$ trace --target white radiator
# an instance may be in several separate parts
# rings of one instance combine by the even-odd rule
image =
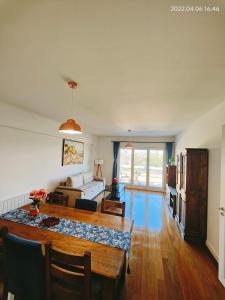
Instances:
[[[9,199],[3,200],[5,201],[0,201],[0,214],[7,212],[16,208],[20,207],[29,203],[31,203],[31,200],[29,198],[29,194],[23,194],[25,195],[20,195]]]

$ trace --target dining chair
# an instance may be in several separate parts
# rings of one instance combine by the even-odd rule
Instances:
[[[113,200],[102,199],[101,210],[102,213],[109,214],[117,216],[124,217],[125,215],[125,202]]]
[[[50,248],[50,242],[40,242],[24,239],[12,234],[7,233],[7,228],[4,227],[1,231],[3,239],[4,247],[5,274],[4,279],[4,283],[3,300],[8,299],[13,299],[32,300],[50,300],[50,291],[47,273],[48,267],[47,259],[48,255],[47,254]]]
[[[47,204],[51,204],[56,205],[63,206],[67,207],[68,206],[69,196],[59,192],[51,192],[53,193],[49,193],[46,201]]]
[[[85,210],[96,212],[97,210],[97,202],[93,200],[83,199],[76,199],[76,201],[75,208]]]
[[[52,248],[50,249],[49,264],[52,299],[56,300],[67,299],[81,299],[83,300],[100,299],[100,295],[101,287],[99,279],[91,276],[91,253],[86,250],[83,256],[77,256],[61,252],[57,250]]]

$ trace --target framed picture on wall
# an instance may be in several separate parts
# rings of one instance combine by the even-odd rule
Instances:
[[[69,165],[79,164],[83,164],[84,156],[84,143],[82,142],[78,142],[73,140],[67,139],[63,139],[62,156],[62,166]]]

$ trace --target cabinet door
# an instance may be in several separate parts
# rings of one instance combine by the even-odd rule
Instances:
[[[204,242],[206,238],[207,208],[207,188],[208,166],[208,154],[207,150],[197,149],[187,149],[187,173],[186,194],[187,204],[186,211],[186,220],[187,234],[190,240]]]
[[[180,165],[179,177],[180,189],[182,189],[183,185],[183,164],[182,153],[180,153],[180,157],[179,161]]]
[[[183,188],[185,192],[186,190],[186,180],[187,166],[187,155],[185,155],[187,154],[183,155]]]
[[[183,222],[182,221],[182,201],[183,203],[181,193],[179,196],[179,215],[178,213],[179,219],[179,223]]]
[[[180,169],[180,157],[181,156],[177,155],[176,160],[176,166],[177,164],[176,173],[176,183],[178,189],[180,185],[180,175],[179,177]]]
[[[182,200],[182,207],[181,218],[181,222],[183,229],[184,231],[186,227],[186,202],[183,198]]]
[[[179,172],[180,176],[180,189],[184,189],[185,191],[186,179],[186,155],[181,153],[180,156],[180,174]]]

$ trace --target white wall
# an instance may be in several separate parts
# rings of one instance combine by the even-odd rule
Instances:
[[[219,279],[222,283],[225,288],[225,218],[222,214],[222,211],[220,211],[219,218]],[[225,179],[225,124],[222,128],[222,133],[221,154],[221,180],[220,201],[220,208],[225,207],[225,183],[224,185]]]
[[[95,159],[102,159],[104,160],[103,171],[103,175],[106,179],[106,184],[111,184],[112,178],[113,156],[113,145],[112,141],[126,141],[137,142],[139,141],[148,143],[151,142],[172,142],[175,140],[174,137],[137,137],[133,136],[131,137],[115,136],[111,137],[107,136],[98,136],[97,139],[97,146],[95,154]]]
[[[93,154],[96,137],[89,134],[83,134],[80,136],[72,136],[72,139],[84,142],[84,163],[81,165],[65,166],[61,167],[62,149],[62,139],[64,136],[57,132],[59,126],[58,122],[42,117],[38,115],[4,103],[0,102],[0,201],[19,195],[24,194],[36,188],[47,188],[49,192],[54,189],[58,182],[70,175],[88,170],[93,167]]]
[[[219,216],[218,212],[220,197],[220,181],[221,159],[221,148],[222,130],[222,126],[225,122],[225,102],[224,102],[191,124],[184,132],[177,136],[176,141],[176,152],[179,153],[187,147],[200,147],[209,149],[209,160],[208,205],[208,215],[207,238],[207,245],[216,259],[218,259],[219,239]]]

